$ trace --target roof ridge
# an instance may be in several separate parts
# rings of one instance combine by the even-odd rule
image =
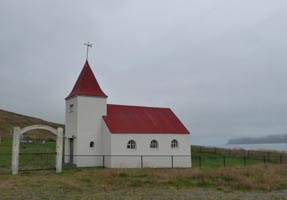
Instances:
[[[120,106],[131,107],[144,108],[148,108],[163,109],[167,109],[171,110],[171,108],[167,107],[160,107],[148,106],[144,106],[132,105],[118,104],[108,104],[106,105],[115,106]]]

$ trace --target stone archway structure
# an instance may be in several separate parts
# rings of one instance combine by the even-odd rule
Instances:
[[[57,136],[56,145],[56,173],[58,173],[62,172],[62,168],[63,148],[63,128],[59,127],[60,128],[55,129],[49,126],[43,125],[31,125],[33,126],[28,126],[22,129],[19,127],[14,127],[13,132],[13,144],[12,149],[13,147],[12,154],[12,164],[11,168],[13,176],[18,174],[19,156],[19,152],[20,136],[26,132],[29,131],[33,130],[38,129],[46,130],[51,132]]]

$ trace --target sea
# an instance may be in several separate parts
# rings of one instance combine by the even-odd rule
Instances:
[[[271,150],[282,151],[286,151],[287,153],[287,143],[270,143],[266,144],[234,144],[216,145],[210,145],[213,147],[225,148],[230,149],[237,149],[254,150]]]

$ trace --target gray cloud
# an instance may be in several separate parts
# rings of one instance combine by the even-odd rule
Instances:
[[[211,143],[217,140],[221,142],[233,137],[286,132],[287,125],[286,121],[287,81],[286,54],[287,50],[286,1],[282,0],[273,1],[269,0],[234,1],[222,0],[214,1],[210,0],[198,1],[183,0],[175,1],[127,1],[20,1],[11,1],[0,2],[0,44],[0,89],[1,95],[0,108],[64,123],[64,99],[70,91],[84,63],[85,55],[84,42],[90,41],[94,45],[90,52],[89,61],[102,88],[109,96],[109,103],[171,107],[191,131],[194,143]]]

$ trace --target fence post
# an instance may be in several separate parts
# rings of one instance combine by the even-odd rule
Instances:
[[[143,155],[141,155],[141,168],[143,168]]]
[[[201,162],[201,156],[199,156],[199,167],[201,168],[202,163]]]
[[[282,154],[280,154],[280,164],[282,164]]]
[[[224,166],[225,168],[226,166],[226,161],[225,156],[223,156]]]
[[[264,154],[263,161],[264,159],[264,164],[266,164],[266,158]]]
[[[103,155],[103,168],[105,168],[105,155]]]
[[[172,154],[171,159],[172,169],[174,166],[173,159],[173,155]]]

